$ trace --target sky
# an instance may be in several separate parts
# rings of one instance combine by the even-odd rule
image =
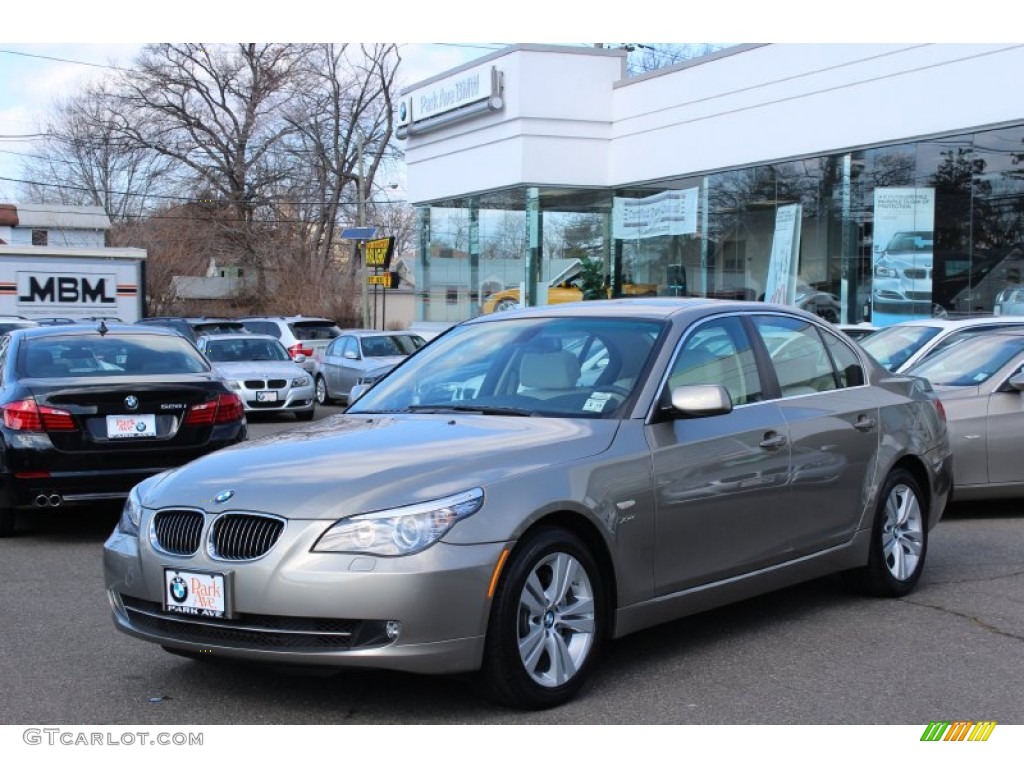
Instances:
[[[139,43],[98,44],[94,43],[11,43],[0,40],[0,202],[17,200],[17,185],[10,180],[22,178],[21,166],[25,154],[33,153],[30,135],[39,131],[50,107],[57,100],[73,93],[85,83],[111,72],[109,66],[128,66],[142,47]],[[426,44],[410,43],[401,45],[400,75],[404,85],[410,85],[484,55],[505,45],[501,43],[452,44]]]
[[[1018,36],[1024,20],[1024,4],[984,0],[973,1],[971,19],[999,18],[998,25],[950,23],[954,16],[942,11],[948,0],[932,0],[928,14],[921,14],[917,3],[894,3],[889,0],[861,0],[855,8],[826,13],[820,1],[788,0],[784,6],[752,0],[721,0],[702,8],[696,4],[647,0],[641,13],[623,13],[624,7],[587,5],[546,0],[520,0],[499,6],[465,0],[435,0],[431,3],[389,0],[386,14],[377,13],[375,4],[328,3],[318,0],[290,0],[286,3],[251,0],[245,3],[180,0],[171,6],[139,3],[135,0],[98,0],[90,4],[60,0],[46,0],[44,4],[21,2],[4,8],[0,42],[0,202],[16,200],[17,186],[6,179],[20,179],[22,155],[33,151],[25,136],[38,131],[51,104],[112,66],[128,66],[142,45],[158,30],[162,40],[248,40],[302,42],[322,41],[333,36],[358,40],[413,40],[402,44],[401,84],[410,85],[488,53],[508,43],[482,42],[500,38],[522,42],[549,43],[576,40],[648,40],[670,28],[673,38],[696,42],[952,42],[971,34],[987,35],[975,42],[1000,42],[1000,36]],[[843,13],[856,13],[856,23],[836,17]],[[151,8],[163,8],[165,15],[147,16]],[[992,16],[981,12],[991,2]]]

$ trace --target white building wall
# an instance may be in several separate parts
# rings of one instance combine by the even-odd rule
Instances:
[[[406,148],[410,201],[417,203],[521,185],[621,186],[673,176],[758,164],[1024,120],[1024,108],[1013,94],[1013,76],[1024,70],[1024,46],[1005,44],[773,44],[743,49],[640,78],[622,79],[622,52],[546,46],[517,46],[486,57],[505,74],[505,109],[408,139]],[[480,66],[481,59],[464,66]]]
[[[710,170],[758,164],[804,155],[816,155],[1024,119],[1024,107],[1018,99],[1008,98],[1006,73],[1024,70],[1024,45],[926,45],[772,44],[634,82],[620,83],[614,90],[615,116],[609,175],[612,186]]]
[[[473,191],[518,186],[528,177],[538,184],[570,183],[575,186],[603,186],[607,183],[608,157],[612,117],[611,84],[623,77],[625,52],[582,48],[569,49],[530,45],[512,48],[506,54],[488,58],[504,75],[504,109],[411,138],[407,142],[408,184],[410,202],[436,200]],[[479,59],[471,67],[481,66]]]

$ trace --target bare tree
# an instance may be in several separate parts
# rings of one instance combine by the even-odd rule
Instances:
[[[135,147],[152,151],[172,161],[181,172],[190,174],[196,190],[209,191],[232,211],[229,230],[238,247],[242,263],[257,275],[257,293],[261,298],[266,292],[264,250],[259,247],[261,217],[274,221],[276,213],[267,196],[286,176],[289,168],[274,154],[296,127],[280,118],[295,99],[297,76],[311,47],[306,45],[249,43],[226,47],[197,44],[160,44],[147,46],[136,62],[136,70],[121,78],[112,110],[115,136]]]
[[[167,190],[169,163],[167,159],[145,149],[129,145],[116,134],[112,121],[111,94],[108,83],[99,81],[66,99],[55,102],[43,132],[44,138],[35,145],[36,154],[22,163],[22,176],[32,181],[23,182],[23,194],[28,202],[73,205],[101,206],[115,224],[142,216]]]
[[[295,207],[295,214],[305,233],[305,257],[312,277],[316,279],[337,264],[339,226],[356,223],[360,198],[365,202],[363,211],[370,211],[375,179],[382,166],[394,135],[393,85],[400,58],[396,44],[353,45],[343,44],[320,44],[313,46],[302,67],[301,87],[286,118],[294,133],[289,143],[294,159],[290,180],[292,197],[309,203]],[[359,265],[355,259],[347,259],[350,278],[354,278]]]

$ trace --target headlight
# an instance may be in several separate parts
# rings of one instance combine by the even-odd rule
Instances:
[[[880,262],[875,266],[874,273],[876,277],[898,277],[898,273],[896,269],[881,262]]]
[[[129,535],[138,536],[142,510],[142,504],[136,487],[132,489],[128,496],[124,505],[120,519],[118,523],[118,530],[123,533]]]
[[[477,488],[449,497],[404,507],[353,516],[339,521],[326,531],[314,546],[312,551],[389,556],[404,556],[422,551],[436,542],[460,520],[473,514],[482,507],[484,495],[482,489]]]
[[[290,386],[295,387],[304,387],[310,385],[310,378],[307,376],[293,378]]]

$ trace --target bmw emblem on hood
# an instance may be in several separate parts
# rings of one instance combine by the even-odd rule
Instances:
[[[233,490],[225,490],[218,494],[214,497],[214,501],[218,503],[223,503],[227,501],[233,497],[235,493]]]
[[[136,410],[139,406],[139,401],[137,397],[133,395],[130,395],[125,398],[124,403],[126,407],[130,410]]]

